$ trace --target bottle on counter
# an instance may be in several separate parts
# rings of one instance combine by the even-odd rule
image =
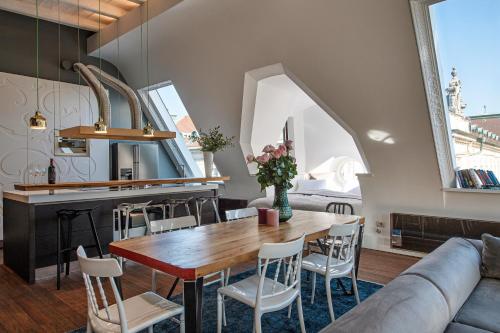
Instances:
[[[48,168],[48,183],[51,184],[55,184],[56,182],[56,169],[54,163],[54,159],[51,158],[50,160],[50,164]]]

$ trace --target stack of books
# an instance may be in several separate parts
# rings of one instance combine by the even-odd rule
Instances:
[[[488,170],[476,169],[466,169],[462,170],[456,170],[457,186],[459,188],[465,188],[488,189],[500,189],[500,183],[497,178],[493,171]]]

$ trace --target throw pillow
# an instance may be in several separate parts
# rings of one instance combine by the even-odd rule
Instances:
[[[483,242],[482,259],[481,271],[481,275],[486,278],[493,278],[500,279],[500,238],[493,236],[489,234],[483,234],[481,238]]]

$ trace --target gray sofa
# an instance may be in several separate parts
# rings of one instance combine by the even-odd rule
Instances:
[[[482,241],[452,238],[403,273],[369,298],[342,316],[332,324],[323,329],[320,333],[393,333],[436,333],[440,332],[453,333],[473,333],[500,332],[500,280],[482,278],[480,273]]]

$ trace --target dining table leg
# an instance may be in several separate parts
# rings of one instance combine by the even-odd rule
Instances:
[[[184,290],[183,295],[184,299],[185,319],[185,327],[187,333],[198,333],[202,332],[202,317],[203,295],[203,277],[201,277],[193,281],[184,280]]]

